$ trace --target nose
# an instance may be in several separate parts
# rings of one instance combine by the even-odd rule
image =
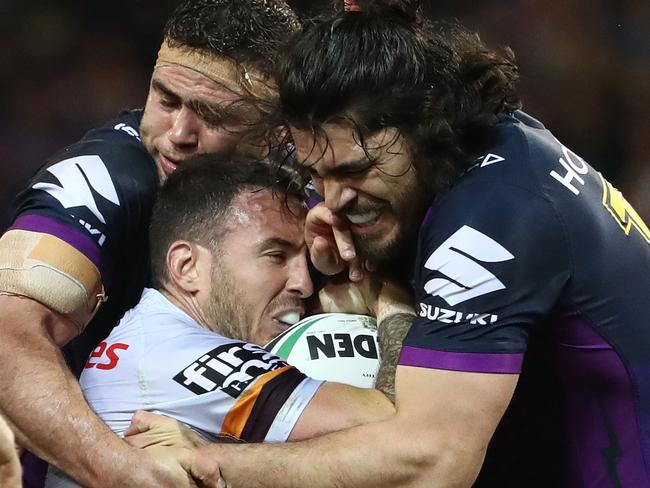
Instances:
[[[304,299],[307,298],[313,294],[313,285],[308,266],[306,255],[306,253],[304,253],[299,256],[297,256],[289,263],[289,274],[286,286],[287,291]]]
[[[169,140],[176,146],[183,149],[190,149],[198,146],[200,125],[197,115],[189,108],[184,105],[176,112],[173,124],[168,133]]]
[[[326,207],[335,213],[341,211],[351,203],[357,196],[357,191],[338,179],[332,178],[328,178],[323,181],[323,188],[325,203]]]

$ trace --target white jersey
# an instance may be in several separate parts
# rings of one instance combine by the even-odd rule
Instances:
[[[90,406],[115,433],[123,436],[136,410],[146,410],[173,417],[207,437],[226,436],[249,442],[285,442],[300,416],[322,382],[307,377],[296,369],[258,346],[221,336],[202,327],[155,290],[146,288],[138,305],[127,313],[105,341],[100,344],[91,355],[80,378],[81,388]],[[51,466],[46,487],[77,486]]]

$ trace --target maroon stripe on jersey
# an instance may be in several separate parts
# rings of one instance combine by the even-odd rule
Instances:
[[[90,237],[69,224],[47,217],[39,215],[25,215],[16,219],[9,230],[21,230],[44,233],[58,238],[64,241],[86,256],[97,268],[101,270],[101,255],[99,247]]]
[[[403,346],[398,365],[468,372],[516,374],[521,373],[524,353],[465,353],[440,351],[408,346]]]
[[[307,376],[295,368],[291,368],[269,381],[262,389],[259,394],[254,406],[241,434],[241,439],[248,442],[263,442],[270,428],[278,413],[293,392]]]

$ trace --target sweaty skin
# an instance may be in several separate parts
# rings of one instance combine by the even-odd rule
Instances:
[[[21,488],[21,469],[17,453],[14,442],[14,435],[4,419],[0,415],[0,486],[7,488]]]
[[[73,327],[66,318],[27,298],[0,295],[0,372],[0,411],[12,423],[18,442],[28,450],[64,471],[84,486],[118,487],[131,486],[181,486],[188,483],[186,475],[176,467],[174,471],[161,470],[154,460],[143,452],[130,447],[112,433],[90,409],[83,398],[76,378],[71,374],[59,349],[72,336],[69,332]],[[232,100],[236,95],[206,77],[187,68],[171,66],[155,70],[141,126],[142,141],[155,160],[161,182],[187,157],[204,152],[215,152],[229,156],[237,146],[238,132],[196,112],[199,105],[213,107]]]

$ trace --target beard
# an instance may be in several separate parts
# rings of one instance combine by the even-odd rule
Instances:
[[[209,323],[214,325],[214,330],[223,336],[244,341],[249,341],[250,330],[252,326],[250,319],[246,317],[246,308],[243,300],[245,296],[238,289],[233,279],[219,267],[215,267],[212,278],[211,293],[204,313]]]
[[[407,212],[403,212],[403,216],[398,221],[397,228],[388,239],[384,236],[351,233],[357,254],[360,259],[369,261],[380,268],[389,269],[394,266],[401,265],[408,261],[413,256],[413,252],[417,245],[419,227],[427,207],[420,205]]]
[[[353,235],[353,239],[356,251],[359,257],[364,261],[370,261],[380,272],[390,275],[400,275],[410,272],[414,261],[417,248],[417,226],[415,226],[415,230],[402,228],[396,237],[387,242],[379,242],[371,237],[363,235]]]
[[[212,275],[211,293],[204,312],[206,318],[213,326],[213,330],[223,336],[263,346],[280,333],[267,325],[274,312],[287,308],[293,308],[304,309],[305,300],[297,296],[284,292],[272,299],[264,309],[260,317],[256,317],[253,309],[254,303],[249,303],[250,297],[249,293],[237,286],[237,280],[216,257]],[[259,286],[265,286],[261,282]]]
[[[392,206],[386,201],[374,200],[367,197],[365,201],[359,202],[352,210],[356,213],[367,213],[375,211],[391,213],[396,221],[396,228],[388,231],[390,238],[385,235],[359,234],[351,233],[357,255],[363,260],[367,260],[382,268],[389,268],[395,265],[404,263],[411,255],[411,249],[417,248],[417,239],[420,225],[429,206],[430,200],[423,184],[419,179],[409,185],[401,185],[393,188],[393,202]]]

